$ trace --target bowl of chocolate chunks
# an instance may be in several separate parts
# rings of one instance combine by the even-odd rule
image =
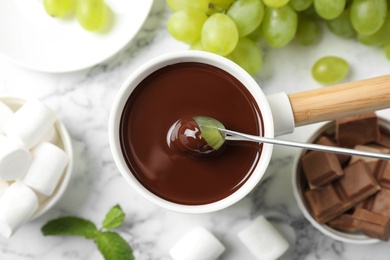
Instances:
[[[316,228],[324,234],[336,240],[348,243],[361,244],[375,243],[381,241],[386,241],[390,239],[390,161],[366,157],[353,156],[324,152],[303,150],[297,155],[293,169],[293,189],[298,205],[306,219]],[[344,147],[371,152],[390,153],[390,122],[382,118],[378,117],[376,112],[338,119],[325,124],[309,138],[307,142],[331,146]]]

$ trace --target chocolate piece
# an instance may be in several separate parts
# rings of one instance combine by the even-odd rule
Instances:
[[[328,185],[322,188],[314,190],[307,190],[303,193],[311,210],[313,216],[318,222],[322,224],[327,222],[336,217],[342,213],[346,210],[346,204],[342,200],[341,196],[337,192],[333,185]]]
[[[336,184],[338,189],[341,191],[347,202],[355,205],[367,198],[375,193],[380,190],[380,186],[374,177],[369,171],[366,165],[363,161],[360,160],[349,166],[344,169],[344,176],[339,179]]]
[[[353,215],[355,222],[356,227],[360,229],[363,233],[370,237],[377,238],[383,240],[388,240],[390,237],[390,220],[388,217],[375,213],[369,211],[364,209],[359,208],[355,210]]]
[[[343,214],[333,219],[327,223],[327,225],[337,230],[345,232],[349,232],[351,233],[356,232],[357,229],[354,222],[355,222],[355,220],[352,216],[351,214]]]
[[[350,209],[380,190],[380,187],[376,180],[366,167],[365,162],[359,161],[349,166],[344,171],[344,176],[341,177],[325,187],[314,190],[309,190],[305,191],[304,195],[314,218],[320,223],[325,223],[331,220]]]
[[[301,159],[303,171],[306,177],[306,179],[311,189],[314,189],[325,185],[338,178],[343,175],[343,172],[340,164],[335,154],[331,153],[327,153],[316,151],[312,151],[303,156]]]
[[[390,189],[390,161],[378,161],[377,165],[375,169],[375,175],[378,181],[382,187]]]
[[[352,147],[361,144],[365,144],[379,140],[380,136],[380,132],[379,128],[378,119],[375,113],[369,113],[360,115],[348,117],[336,120],[336,137],[337,143],[341,146],[348,147]]]
[[[390,218],[390,190],[382,188],[378,193],[369,200],[368,204],[367,209],[371,211],[385,216],[389,218]]]
[[[381,153],[389,153],[390,151],[389,149],[383,147],[371,145],[356,145],[354,148],[354,149],[368,152]],[[379,160],[375,158],[356,156],[352,156],[350,161],[349,164],[352,164],[359,160],[364,160],[362,161],[369,162],[377,161]]]
[[[328,137],[326,136],[322,136],[315,142],[318,144],[330,146],[337,147],[337,143],[332,140]],[[336,156],[338,159],[341,165],[344,165],[351,157],[350,155],[338,154],[336,154]]]

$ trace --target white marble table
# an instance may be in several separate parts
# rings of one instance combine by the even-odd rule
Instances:
[[[166,211],[150,203],[131,189],[121,176],[113,161],[108,142],[107,127],[111,104],[122,82],[139,66],[157,55],[188,48],[170,37],[166,30],[166,23],[170,13],[163,0],[156,0],[145,24],[134,40],[122,51],[109,60],[92,68],[73,73],[53,74],[32,71],[15,65],[3,57],[0,58],[0,95],[19,95],[39,98],[55,110],[68,128],[75,146],[75,172],[68,189],[59,203],[43,216],[25,225],[10,239],[0,238],[0,259],[11,260],[90,260],[103,259],[93,242],[81,238],[67,237],[44,237],[39,229],[46,221],[60,216],[75,215],[90,219],[99,225],[110,208],[119,202],[126,214],[126,221],[119,231],[132,247],[137,260],[170,260],[168,250],[186,232],[198,225],[204,226],[216,235],[227,248],[221,259],[228,260],[245,259],[250,260],[254,258],[239,241],[236,235],[256,216],[265,215],[280,231],[290,243],[290,248],[281,259],[353,259],[358,260],[377,259],[389,259],[390,247],[388,241],[372,245],[352,245],[338,242],[326,237],[312,227],[299,211],[293,196],[291,182],[291,170],[293,158],[297,152],[294,148],[282,149],[276,146],[267,176],[250,195],[232,207],[215,213],[200,215],[187,215]],[[310,77],[311,66],[317,58],[329,54],[341,56],[350,62],[351,71],[346,81],[362,79],[390,73],[390,63],[379,49],[362,46],[352,40],[342,40],[326,32],[320,43],[312,47],[303,47],[296,44],[277,50],[265,50],[264,70],[255,77],[266,94],[282,91],[289,93],[322,87]],[[292,134],[282,138],[303,141],[315,126],[300,127]],[[385,115],[390,112],[382,110],[381,114]]]

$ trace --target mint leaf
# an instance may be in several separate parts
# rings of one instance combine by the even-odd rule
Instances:
[[[121,225],[125,217],[125,215],[120,206],[118,205],[116,205],[107,213],[105,218],[103,222],[103,228],[110,229],[116,228],[117,227]]]
[[[80,236],[84,237],[88,239],[94,238],[97,232],[97,228],[91,221],[76,217],[63,217],[56,219],[52,220],[45,224],[41,229],[42,233],[46,236],[51,235],[61,235]]]
[[[116,205],[107,213],[103,222],[103,226],[99,231],[96,227],[95,224],[88,220],[82,218],[69,216],[70,217],[64,217],[52,220],[45,224],[41,229],[42,232],[45,236],[50,235],[60,235],[81,236],[89,239],[93,239],[99,250],[103,255],[106,260],[134,260],[133,251],[129,244],[117,233],[110,231],[102,231],[105,229],[111,229],[119,226],[124,222],[125,215],[120,206]]]
[[[114,232],[110,231],[106,231],[104,232],[99,232],[95,238],[95,242],[99,250],[103,255],[106,260],[134,260],[132,249],[126,241],[118,234]]]

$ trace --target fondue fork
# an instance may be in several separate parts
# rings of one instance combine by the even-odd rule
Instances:
[[[238,132],[221,128],[216,128],[221,132],[225,134],[225,140],[236,141],[246,141],[266,143],[270,144],[287,146],[291,147],[300,148],[319,151],[329,152],[341,154],[352,155],[379,159],[386,160],[390,160],[390,154],[370,152],[353,149],[337,147],[322,145],[318,144],[304,143],[292,141],[283,140],[271,138],[252,135]]]

